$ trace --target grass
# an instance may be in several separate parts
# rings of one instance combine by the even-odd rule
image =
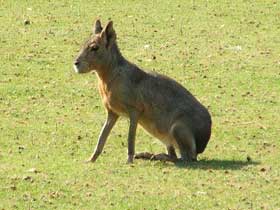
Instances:
[[[0,77],[0,209],[205,209],[279,209],[280,171],[279,163],[280,87],[280,3],[276,1],[240,1],[124,1],[120,0],[112,1],[4,1],[0,1],[0,26],[1,30],[0,43],[1,64]],[[133,165],[125,164],[127,151],[126,142],[128,123],[126,119],[120,120],[112,131],[103,153],[95,164],[86,164],[82,162],[89,157],[94,147],[105,116],[96,86],[96,79],[94,75],[76,75],[72,69],[72,62],[82,43],[89,36],[95,17],[100,17],[103,23],[112,18],[118,37],[118,42],[122,52],[127,58],[145,69],[154,70],[176,79],[191,91],[204,104],[208,106],[213,118],[213,134],[205,153],[199,156],[199,162],[185,166],[166,163],[137,160]],[[164,147],[142,130],[138,128],[136,144],[136,151],[164,152]]]

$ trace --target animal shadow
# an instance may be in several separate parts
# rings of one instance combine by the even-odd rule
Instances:
[[[260,164],[260,162],[249,160],[251,161],[245,160],[224,160],[214,159],[210,160],[206,159],[203,159],[196,162],[188,163],[187,164],[180,162],[175,163],[175,166],[179,168],[185,168],[210,170],[208,169],[217,170],[239,170],[245,167],[252,165],[256,165]]]

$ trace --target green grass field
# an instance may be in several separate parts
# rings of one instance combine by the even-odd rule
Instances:
[[[175,209],[268,209],[280,209],[280,153],[279,148],[280,116],[280,2],[269,0],[204,1],[200,0],[184,1],[126,1],[122,0],[100,1],[52,1],[24,1],[0,0],[0,66],[0,209],[8,210],[12,209],[144,209],[148,210]],[[183,166],[167,163],[138,160],[132,165],[126,165],[128,121],[124,119],[119,120],[108,139],[104,152],[94,165],[83,163],[91,154],[97,141],[98,134],[106,117],[97,89],[97,81],[94,74],[82,75],[75,74],[72,68],[73,61],[81,45],[91,32],[96,17],[100,17],[104,25],[109,19],[114,20],[114,26],[117,33],[119,46],[124,56],[144,69],[153,70],[171,77],[180,82],[204,104],[209,107],[213,121],[213,130],[211,139],[205,153],[199,156],[199,162]],[[148,135],[141,129],[137,130],[136,151],[164,152],[165,148],[159,141]]]

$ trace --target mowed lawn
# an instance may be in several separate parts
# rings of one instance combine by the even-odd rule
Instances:
[[[78,1],[42,1],[0,0],[0,194],[0,210],[21,209],[142,209],[151,210],[174,209],[280,209],[280,142],[280,2],[273,0],[204,1],[200,0],[184,1],[134,1],[130,0]],[[94,74],[82,75],[75,74],[72,68],[73,61],[82,44],[90,34],[96,17],[100,17],[104,25],[110,19],[114,21],[114,26],[117,33],[119,46],[124,56],[146,70],[153,70],[176,79],[195,95],[211,111],[213,122],[213,130],[211,139],[205,152],[199,156],[199,162],[186,165],[176,165],[168,163],[138,160],[132,165],[126,165],[128,121],[124,119],[119,120],[109,137],[103,153],[94,165],[83,163],[91,154],[97,141],[98,134],[106,117],[97,89],[97,81]],[[165,147],[142,129],[138,129],[136,140],[136,151],[165,152]]]

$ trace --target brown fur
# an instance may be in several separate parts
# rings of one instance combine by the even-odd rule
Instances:
[[[151,134],[163,142],[167,148],[168,155],[164,155],[164,158],[169,157],[171,161],[177,160],[175,149],[180,151],[181,159],[191,161],[197,159],[197,154],[203,152],[209,140],[211,132],[211,118],[206,108],[196,100],[194,96],[181,85],[168,77],[153,73],[147,73],[128,61],[121,55],[116,42],[116,34],[114,30],[112,20],[102,29],[101,22],[97,20],[93,29],[93,34],[81,50],[75,61],[74,68],[79,73],[86,73],[95,70],[97,74],[99,91],[104,105],[108,113],[107,118],[99,137],[98,143],[89,161],[94,162],[102,151],[108,136],[119,116],[129,117],[130,121],[128,140],[128,163],[132,163],[135,152],[135,136],[138,123]],[[160,155],[153,157],[163,157]],[[142,157],[141,155],[136,157]]]

